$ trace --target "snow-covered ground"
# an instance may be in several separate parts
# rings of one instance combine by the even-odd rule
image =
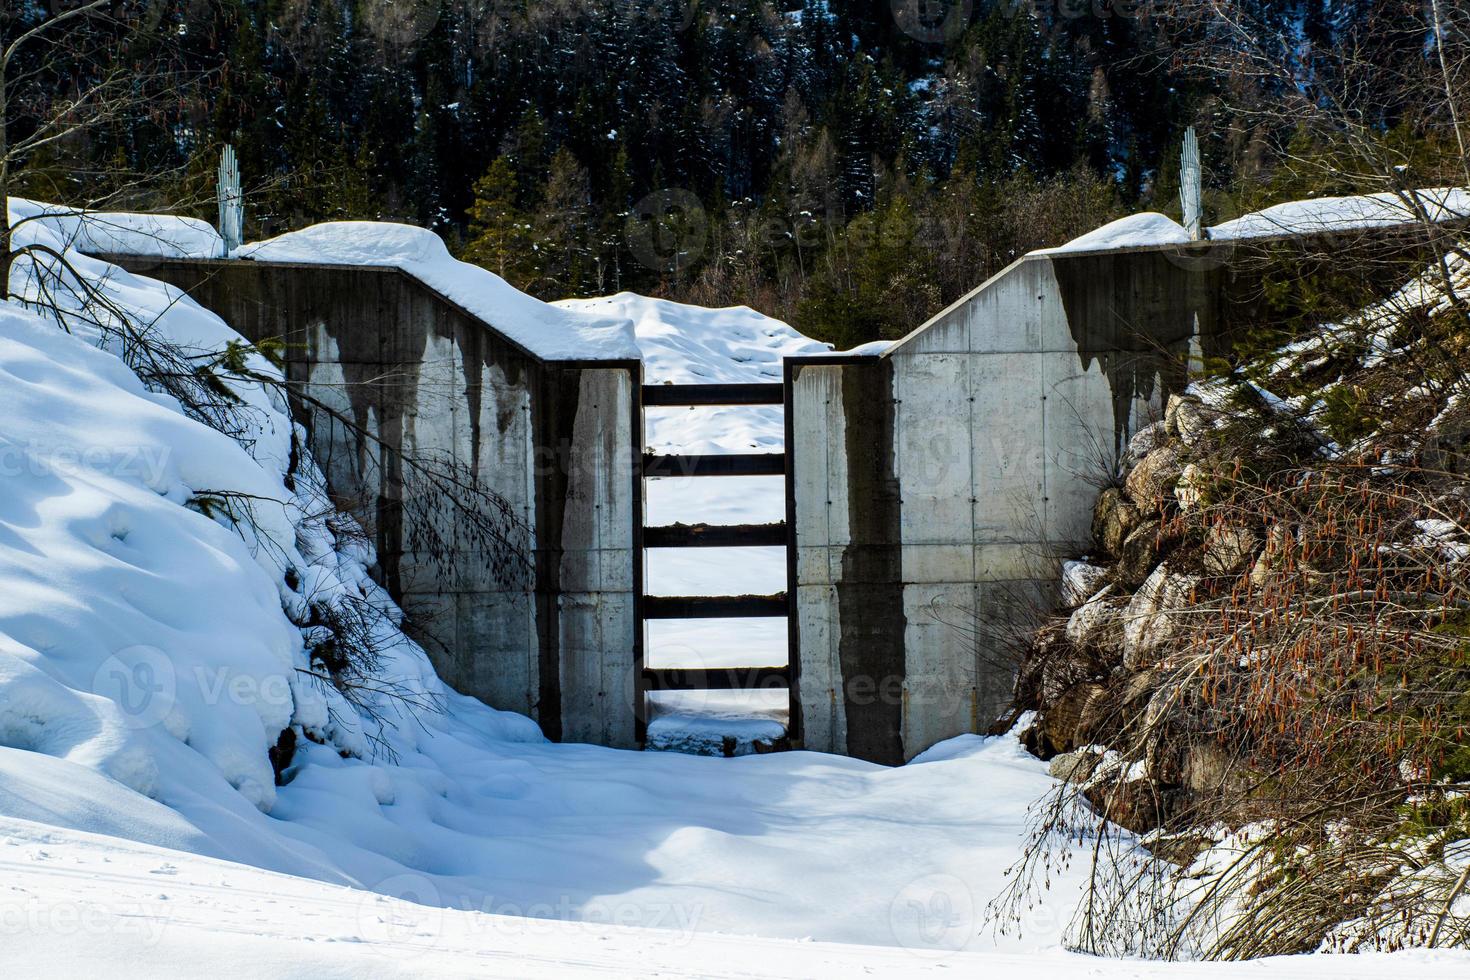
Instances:
[[[1244,964],[1175,964],[1099,960],[1055,951],[1037,954],[977,953],[871,944],[855,945],[706,934],[680,926],[655,931],[619,924],[617,905],[609,905],[598,922],[577,923],[524,915],[512,902],[488,909],[437,908],[108,837],[59,830],[45,825],[0,818],[0,966],[7,976],[69,977],[102,976],[123,980],[205,976],[347,978],[471,977],[548,978],[660,976],[728,978],[983,977],[989,980],[1033,980],[1044,977],[1108,980],[1317,980],[1449,980],[1470,972],[1470,956],[1450,953],[1278,959]],[[902,929],[943,933],[954,920],[917,890],[899,914]]]

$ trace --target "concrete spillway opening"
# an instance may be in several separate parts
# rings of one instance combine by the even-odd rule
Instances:
[[[789,747],[791,670],[787,592],[789,558],[781,417],[766,407],[784,404],[781,383],[647,386],[644,390],[645,414],[683,412],[691,423],[710,413],[757,412],[770,433],[748,452],[644,455],[644,579],[640,605],[644,652],[640,698],[645,719],[646,749],[732,756]],[[662,419],[664,430],[681,423],[678,415]]]
[[[691,687],[647,692],[648,726],[646,748],[709,755],[743,755],[785,746],[789,721],[789,686],[785,676],[775,673],[751,677],[746,672],[753,668],[785,668],[789,662],[786,619],[768,616],[764,618],[709,618],[649,621],[645,630],[646,663],[670,679],[670,685],[700,683],[700,676],[714,675],[718,682],[727,682],[720,672],[729,670],[740,687],[728,690]],[[771,572],[759,558],[742,570],[732,563],[728,568],[743,577]],[[650,568],[658,570],[661,549],[649,549]],[[709,567],[714,570],[725,559],[738,559],[737,555],[719,554]],[[784,577],[784,549],[754,549],[750,552],[780,550],[780,575]],[[700,589],[701,578],[690,577],[688,589]],[[660,578],[656,573],[650,578],[657,589]]]

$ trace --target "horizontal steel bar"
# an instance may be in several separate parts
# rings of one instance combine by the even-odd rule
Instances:
[[[644,406],[780,405],[784,403],[784,391],[782,382],[764,383],[688,384],[646,385],[642,387],[642,401]]]
[[[643,528],[643,546],[653,548],[786,546],[789,541],[784,521],[764,524],[723,525],[695,524],[676,524]]]
[[[785,474],[785,453],[780,453],[760,454],[644,455],[643,460],[643,475],[651,477],[755,476]]]
[[[715,596],[643,596],[643,616],[644,620],[715,618],[767,618],[784,617],[788,614],[787,598],[784,592],[772,595]]]
[[[651,691],[670,690],[753,690],[790,688],[790,671],[788,666],[765,666],[760,667],[702,668],[644,668],[643,675],[646,689]]]

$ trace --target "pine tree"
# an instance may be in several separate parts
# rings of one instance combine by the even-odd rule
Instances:
[[[590,192],[587,172],[567,147],[561,147],[552,157],[547,180],[534,221],[535,247],[542,255],[540,275],[531,288],[533,292],[548,298],[561,298],[590,295],[596,281],[592,246],[595,227],[590,219]]]
[[[460,257],[488,269],[519,288],[527,287],[526,273],[534,268],[532,257],[532,238],[529,219],[517,206],[517,175],[508,157],[502,155],[493,160],[486,173],[473,184],[474,202],[468,210],[470,221],[470,237]]]

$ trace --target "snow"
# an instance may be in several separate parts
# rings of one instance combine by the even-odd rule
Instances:
[[[1424,219],[1393,192],[1342,197],[1327,197],[1284,203],[1206,229],[1206,238],[1211,241],[1236,240],[1272,236],[1310,234],[1410,224]],[[1057,247],[1038,250],[1032,254],[1051,255],[1190,243],[1187,230],[1168,216],[1151,211],[1125,216]],[[1413,195],[1429,220],[1437,222],[1470,217],[1470,192],[1462,188],[1430,188],[1405,193]]]
[[[213,258],[223,253],[223,240],[211,225],[199,219],[172,215],[93,211],[48,204],[13,197],[9,199],[12,225],[35,222],[65,245],[86,253],[139,255],[175,258]]]
[[[1097,980],[1315,980],[1328,972],[1337,980],[1433,980],[1463,976],[1470,964],[1467,954],[1448,951],[1334,957],[1292,957],[1233,964],[1159,963],[1102,960],[1058,952],[1038,954],[951,951],[717,935],[693,931],[670,910],[671,928],[656,930],[618,924],[619,905],[608,905],[597,923],[579,923],[515,914],[529,910],[507,903],[489,910],[433,907],[107,837],[65,831],[20,820],[0,820],[0,877],[7,885],[0,907],[7,973],[17,976],[102,976],[123,980],[205,976],[312,977],[372,980],[417,977],[512,977],[525,980],[620,976],[789,977],[987,977],[996,980],[1029,980],[1039,977],[1088,977]],[[943,881],[917,884],[911,897],[921,911]],[[910,928],[928,927],[918,916],[899,923]]]
[[[1059,254],[1171,244],[1185,244],[1191,240],[1187,230],[1168,216],[1154,212],[1142,212],[1118,219],[1057,247],[1038,250],[1031,254]]]
[[[1410,205],[1392,192],[1357,196],[1327,197],[1286,203],[1255,212],[1210,228],[1207,235],[1213,240],[1239,239],[1290,234],[1310,234],[1358,228],[1386,227],[1412,223],[1422,220]],[[1470,193],[1461,188],[1433,188],[1409,192],[1431,221],[1443,221],[1470,216]]]
[[[630,324],[623,318],[585,315],[541,301],[519,291],[488,270],[454,259],[441,239],[431,231],[407,225],[381,222],[345,221],[318,224],[268,240],[242,245],[236,256],[261,261],[341,265],[389,266],[404,270],[543,360],[599,360],[638,359],[639,353]]]
[[[632,322],[644,362],[644,384],[781,383],[783,357],[831,353],[829,345],[808,338],[785,323],[745,307],[709,309],[624,292],[607,298],[559,301],[555,306],[567,310]],[[774,406],[648,409],[646,444],[651,452],[668,453],[781,452],[783,436],[782,408]]]
[[[714,691],[671,691],[650,693],[654,709],[647,731],[647,749],[710,756],[755,754],[757,743],[768,747],[786,736],[789,708],[788,690],[784,688],[734,692]]]

